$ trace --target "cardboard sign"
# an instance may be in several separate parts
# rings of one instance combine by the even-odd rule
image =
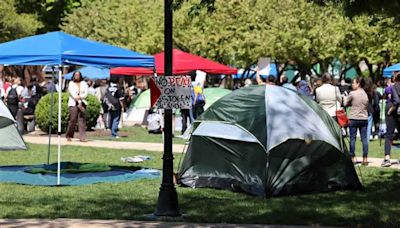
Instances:
[[[156,108],[161,109],[179,109],[177,108],[186,109],[190,109],[192,104],[191,99],[191,76],[162,76],[160,77],[154,77],[150,80],[151,106],[156,105]]]

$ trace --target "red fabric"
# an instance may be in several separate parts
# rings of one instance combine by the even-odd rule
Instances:
[[[237,74],[237,69],[229,67],[202,57],[191,54],[175,49],[173,49],[173,75],[179,75],[186,74],[192,71],[197,70],[201,70],[207,73],[212,74]],[[144,68],[119,67],[111,69],[111,74],[132,75],[151,75],[154,73],[150,70],[152,69]],[[158,75],[164,75],[164,52],[154,55],[155,59],[156,71]]]

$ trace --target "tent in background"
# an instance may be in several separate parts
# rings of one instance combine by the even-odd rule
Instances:
[[[0,151],[9,150],[26,150],[27,148],[18,130],[14,119],[12,115],[4,103],[0,99]]]
[[[200,70],[205,72],[209,74],[236,74],[238,70],[202,57],[187,53],[177,49],[173,49],[173,75],[180,75],[187,74],[192,71],[196,70]],[[153,71],[145,68],[118,67],[111,69],[111,74],[122,75],[153,75]],[[159,75],[164,75],[164,52],[162,52],[154,55],[155,60],[156,72]]]
[[[383,71],[383,75],[385,78],[389,78],[392,77],[393,72],[395,72],[400,71],[400,63],[393,65],[384,69]]]
[[[83,78],[93,80],[102,79],[106,79],[110,77],[110,69],[108,68],[97,67],[87,66],[89,67],[84,67],[75,71],[69,73],[64,75],[64,78],[68,80],[71,80],[74,73],[74,72],[78,71],[82,73]]]
[[[124,120],[124,124],[129,125],[134,125],[136,124],[141,125],[145,123],[146,111],[150,110],[150,90],[145,90],[138,95],[131,104],[129,108],[128,117]],[[224,96],[232,92],[231,90],[220,88],[204,88],[204,94],[206,98],[206,101],[205,110],[215,102]]]
[[[3,43],[0,44],[0,64],[17,65],[50,65],[60,67],[64,65],[78,65],[87,66],[110,67],[124,66],[135,67],[145,67],[154,68],[154,57],[141,54],[122,48],[103,43],[93,41],[81,38],[61,32],[49,32],[49,33],[27,37]],[[58,159],[57,185],[60,185],[60,172],[61,148],[60,144],[61,126],[61,90],[58,90],[58,97],[58,148],[57,161]],[[58,71],[58,81],[62,81],[61,71]]]
[[[262,197],[322,192],[346,189],[361,189],[361,185],[352,162],[346,148],[343,144],[343,137],[337,124],[317,103],[305,96],[301,96],[297,92],[277,86],[263,85],[244,87],[234,91],[216,102],[195,121],[190,142],[178,175],[178,180],[181,184],[195,188],[200,187],[209,187],[239,191]]]

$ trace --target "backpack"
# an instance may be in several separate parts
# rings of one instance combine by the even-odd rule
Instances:
[[[103,109],[106,110],[117,110],[119,106],[119,100],[113,96],[111,92],[107,89],[105,95],[104,93],[103,102]]]
[[[8,91],[7,100],[7,104],[10,105],[18,105],[19,101],[18,93],[17,92],[16,88],[12,88],[12,86],[9,92]]]
[[[203,87],[199,85],[193,87],[193,94],[192,94],[194,102],[194,105],[204,105],[205,103],[205,97],[203,91]]]

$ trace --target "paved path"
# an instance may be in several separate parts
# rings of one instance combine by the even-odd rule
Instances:
[[[137,221],[115,220],[95,220],[73,219],[56,219],[52,220],[48,219],[0,219],[0,227],[3,228],[29,227],[30,228],[51,228],[55,227],[70,228],[119,228],[132,227],[137,228],[141,227],[152,228],[163,228],[167,227],[180,228],[208,227],[216,227],[220,228],[224,227],[231,228],[260,228],[264,227],[271,228],[276,228],[280,227],[285,228],[297,228],[308,227],[306,226],[294,226],[272,225],[265,225],[243,224],[210,224],[165,222],[151,221]]]
[[[77,139],[73,139],[73,141],[67,141],[65,137],[61,137],[61,145],[85,146],[86,147],[100,147],[104,148],[123,149],[129,149],[153,151],[158,151],[163,152],[163,144],[159,143],[154,143],[132,142],[127,142],[107,140],[90,140],[87,142],[81,142]],[[48,144],[48,136],[37,136],[23,135],[25,142],[36,144]],[[182,153],[184,146],[183,144],[173,144],[173,152]],[[57,137],[51,137],[51,145],[57,145],[58,141]]]
[[[98,147],[120,149],[132,149],[139,150],[156,151],[163,152],[163,144],[159,143],[128,142],[117,141],[105,140],[90,140],[87,142],[81,142],[75,139],[69,143],[65,138],[66,137],[61,137],[61,145],[85,146],[88,147]],[[48,144],[48,136],[36,136],[24,135],[24,140],[29,143],[38,144]],[[368,158],[369,162],[369,166],[376,167],[380,167],[381,163],[383,159],[381,158],[373,158]],[[173,151],[176,153],[181,153],[184,149],[184,145],[180,144],[173,144]],[[395,168],[400,169],[400,165],[398,160],[393,160],[391,168]],[[52,145],[57,145],[57,137],[53,137],[51,141]],[[356,161],[362,161],[362,157],[358,157]]]

